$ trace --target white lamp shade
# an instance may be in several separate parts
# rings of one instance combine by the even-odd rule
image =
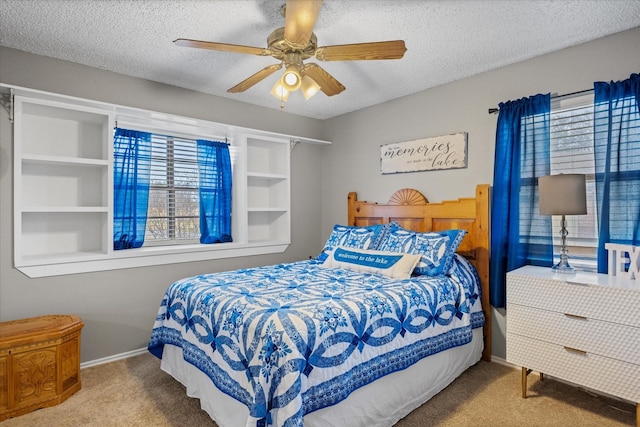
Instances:
[[[313,79],[306,75],[304,75],[302,79],[301,86],[301,90],[304,96],[307,100],[311,98],[314,94],[318,92],[321,88]]]
[[[539,193],[539,209],[541,215],[578,215],[587,214],[586,195],[586,182],[585,175],[581,174],[560,174],[541,177],[538,179]]]
[[[287,100],[290,92],[282,85],[282,81],[278,80],[274,85],[271,91],[271,94],[275,97],[283,101]]]
[[[290,92],[294,92],[300,88],[301,84],[302,77],[297,65],[293,64],[288,66],[287,66],[286,70],[282,77],[282,86]]]

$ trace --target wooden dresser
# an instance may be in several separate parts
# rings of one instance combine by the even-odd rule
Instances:
[[[79,317],[71,315],[49,315],[0,323],[0,421],[41,408],[59,404],[81,388],[80,369],[80,339],[83,323]]]
[[[558,274],[547,268],[528,266],[507,273],[507,322],[506,361],[522,367],[522,396],[526,398],[527,376],[531,371],[547,374],[592,389],[637,403],[637,426],[640,427],[640,351],[640,281],[620,278],[603,274],[578,273],[574,274]]]

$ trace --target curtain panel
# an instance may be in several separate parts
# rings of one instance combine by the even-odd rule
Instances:
[[[229,242],[233,241],[231,230],[232,200],[232,173],[229,147],[227,143],[202,140],[197,140],[197,150],[199,177],[200,214],[200,242],[205,244]]]
[[[608,273],[608,258],[604,243],[615,243],[633,245],[640,245],[640,74],[632,74],[629,79],[616,82],[594,82],[594,144],[596,183],[596,194],[598,210],[598,273]]]
[[[500,103],[496,134],[493,189],[491,212],[491,248],[490,277],[491,287],[490,302],[495,307],[505,307],[506,293],[506,272],[527,264],[551,266],[553,261],[553,249],[551,233],[551,217],[539,215],[537,178],[550,174],[550,94],[539,94],[528,98]]]
[[[114,203],[113,226],[113,246],[114,250],[137,248],[143,246],[147,218],[151,157],[151,134],[146,132],[116,128],[114,140]]]

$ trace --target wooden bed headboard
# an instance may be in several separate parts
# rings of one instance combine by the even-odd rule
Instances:
[[[463,229],[467,232],[457,252],[466,257],[476,268],[480,277],[482,292],[482,305],[485,318],[483,360],[491,361],[491,315],[489,299],[489,184],[481,184],[476,187],[476,194],[474,198],[464,198],[436,203],[431,203],[417,190],[405,188],[394,193],[386,204],[358,201],[356,192],[350,192],[348,196],[348,224],[355,226],[367,226],[394,221],[407,229],[420,232],[437,231],[452,229]]]

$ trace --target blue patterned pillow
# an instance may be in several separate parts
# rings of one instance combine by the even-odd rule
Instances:
[[[358,249],[376,249],[381,239],[385,233],[387,225],[381,224],[363,227],[347,226],[336,224],[323,249],[317,258],[320,262],[327,259],[329,252],[340,246]]]
[[[409,253],[421,255],[421,259],[414,270],[414,274],[434,276],[445,274],[451,269],[455,253],[467,231],[463,230],[449,230],[434,232],[427,232],[423,233],[412,231],[399,227],[395,227],[387,231],[382,242],[377,249],[383,251]]]

